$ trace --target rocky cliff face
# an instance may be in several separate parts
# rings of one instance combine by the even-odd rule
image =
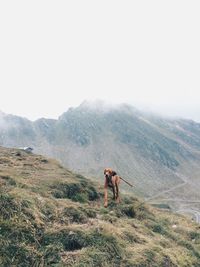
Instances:
[[[1,114],[0,133],[0,144],[6,146],[10,147],[33,146],[36,152],[59,159],[63,164],[72,170],[97,179],[102,179],[102,170],[108,166],[116,170],[121,176],[126,178],[135,184],[137,193],[150,198],[156,196],[161,197],[165,199],[174,197],[174,195],[179,194],[180,198],[188,198],[192,201],[199,200],[197,189],[200,182],[198,178],[200,173],[200,124],[187,120],[177,119],[175,120],[163,118],[140,112],[132,107],[127,105],[122,105],[118,107],[102,107],[100,102],[97,106],[92,106],[87,103],[84,103],[76,108],[70,108],[67,112],[60,116],[58,120],[42,119],[32,122],[25,119],[10,115]],[[129,188],[124,186],[124,190],[129,190]]]

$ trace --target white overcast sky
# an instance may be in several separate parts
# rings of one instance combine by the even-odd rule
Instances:
[[[152,0],[122,1],[96,0],[40,1],[1,0],[0,5],[0,110],[33,119],[41,117],[57,117],[71,106],[76,106],[86,99],[102,99],[116,103],[127,102],[139,107],[148,109],[169,115],[177,115],[195,119],[200,121],[200,1]]]

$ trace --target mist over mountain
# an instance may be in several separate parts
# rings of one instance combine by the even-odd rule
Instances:
[[[46,119],[42,118],[33,122],[17,116],[4,114],[0,114],[0,145],[8,147],[15,147],[32,146],[35,152],[50,156],[59,160],[67,167],[72,170],[93,178],[103,183],[103,168],[110,167],[114,169],[123,177],[127,179],[135,185],[134,192],[138,194],[146,197],[149,201],[169,203],[176,210],[185,210],[187,205],[187,210],[200,210],[199,204],[200,198],[198,189],[200,185],[200,124],[191,120],[179,119],[170,119],[137,110],[132,106],[126,104],[118,105],[111,105],[100,102],[93,103],[83,102],[78,108],[70,108],[57,119]],[[127,191],[130,189],[123,184],[123,190]]]

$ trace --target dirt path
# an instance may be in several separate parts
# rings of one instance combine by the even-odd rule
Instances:
[[[185,180],[183,183],[173,187],[173,188],[168,189],[160,192],[156,194],[153,196],[146,198],[144,199],[147,201],[149,201],[161,196],[166,193],[168,193],[178,188],[185,186],[187,183]]]
[[[198,223],[200,223],[200,212],[196,210],[190,209],[181,209],[176,212],[178,213],[187,214],[187,213],[191,214],[195,217],[195,221]]]
[[[200,203],[200,200],[186,200],[182,199],[170,198],[164,198],[166,199],[162,198],[161,201],[169,201],[178,202],[189,203],[194,204],[192,203],[196,204],[194,203]]]

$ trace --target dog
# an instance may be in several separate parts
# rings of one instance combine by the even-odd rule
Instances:
[[[110,168],[106,168],[104,171],[105,178],[104,189],[104,207],[107,207],[108,205],[108,187],[110,187],[112,189],[113,193],[113,199],[118,203],[120,202],[119,193],[119,185],[121,177],[117,175],[117,173]]]

